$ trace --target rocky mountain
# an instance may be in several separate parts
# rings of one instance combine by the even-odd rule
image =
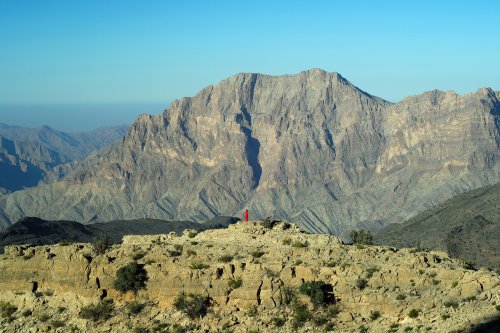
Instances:
[[[92,152],[98,149],[116,142],[123,138],[129,126],[127,125],[108,127],[102,127],[89,132],[85,132],[69,133],[56,130],[48,126],[44,126],[36,128],[31,128],[16,126],[11,126],[0,122],[0,135],[11,140],[37,145],[41,145],[56,152],[64,156],[69,160],[80,160],[85,158]]]
[[[423,212],[402,224],[393,224],[383,229],[376,235],[375,239],[378,244],[390,245],[400,247],[419,247],[445,251],[451,256],[468,261],[478,267],[500,267],[500,183],[490,186],[484,187],[461,194]]]
[[[29,143],[9,140],[0,135],[0,193],[6,193],[37,185],[46,171],[60,164],[70,162],[67,157],[37,142],[33,142]]]
[[[162,115],[141,115],[132,126],[122,142],[58,172],[48,183],[0,198],[0,222],[4,227],[24,216],[37,216],[50,220],[67,219],[83,222],[144,218],[202,221],[217,215],[239,215],[247,207],[254,218],[272,217],[291,220],[309,231],[347,235],[350,229],[376,229],[390,223],[405,221],[428,208],[464,191],[495,183],[500,180],[500,112],[499,93],[487,88],[462,96],[452,92],[430,91],[394,104],[360,90],[339,74],[313,69],[296,75],[270,76],[259,74],[239,74],[204,89],[195,96],[175,101]]]
[[[239,222],[226,229],[205,231],[197,234],[187,229],[182,235],[168,234],[149,236],[125,236],[121,245],[115,245],[104,253],[96,253],[89,244],[78,244],[50,246],[7,246],[5,254],[0,256],[0,326],[4,332],[64,332],[69,331],[96,332],[292,332],[485,332],[476,329],[482,322],[489,321],[486,332],[499,332],[500,274],[490,271],[465,269],[461,261],[449,258],[446,253],[421,251],[380,246],[360,246],[344,245],[337,236],[307,234],[295,226],[284,223],[267,224]]]
[[[55,177],[59,179],[64,176],[64,168],[59,169],[48,176],[46,172],[57,166],[87,157],[92,152],[107,145],[111,144],[122,138],[126,132],[127,126],[100,128],[91,132],[71,133],[71,134],[55,130],[47,126],[36,128],[29,128],[7,125],[0,122],[0,194],[36,186],[44,178],[49,181]]]

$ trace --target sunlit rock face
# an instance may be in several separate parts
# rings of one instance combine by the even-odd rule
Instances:
[[[344,233],[357,228],[377,228],[387,223],[400,222],[458,193],[499,181],[499,142],[500,112],[499,93],[486,88],[461,96],[452,92],[430,91],[394,104],[363,92],[338,74],[315,69],[295,75],[271,76],[256,74],[238,74],[199,92],[196,96],[175,101],[162,115],[141,115],[129,130],[122,142],[73,165],[55,170],[60,176],[41,186],[9,195],[0,200],[1,223],[5,226],[28,214],[48,219],[69,219],[83,222],[146,217],[153,218],[202,221],[217,215],[240,215],[246,208],[254,218],[274,217],[291,220],[309,231]]]

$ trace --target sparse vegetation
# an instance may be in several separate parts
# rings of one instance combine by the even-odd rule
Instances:
[[[322,281],[311,281],[309,282],[305,282],[299,287],[299,292],[306,295],[310,298],[311,302],[315,307],[320,306],[325,306],[329,304],[334,304],[335,300],[333,296],[333,285],[329,284]]]
[[[29,254],[25,254],[23,257],[24,260],[28,260],[32,258],[33,258],[34,254],[35,253],[27,253]]]
[[[379,271],[381,269],[377,267],[371,267],[367,269],[366,274],[366,278],[369,279],[373,276],[374,273]]]
[[[398,296],[396,296],[396,300],[400,301],[404,301],[406,299],[406,295],[404,294],[398,294]]]
[[[368,328],[366,326],[362,325],[361,325],[358,330],[359,333],[366,333],[368,332]]]
[[[186,253],[188,257],[193,256],[197,256],[197,252],[193,250],[189,249]]]
[[[141,312],[145,306],[145,304],[134,301],[127,303],[126,308],[126,309],[129,314],[137,314]]]
[[[310,318],[310,314],[308,310],[306,305],[298,302],[292,304],[293,313],[292,318],[293,318],[292,325],[292,327],[295,329],[302,327],[309,319]]]
[[[254,317],[258,314],[258,309],[257,305],[251,305],[247,310],[247,314],[248,316],[253,318]]]
[[[137,326],[133,329],[133,333],[149,333],[150,331],[147,327],[141,326]]]
[[[50,316],[48,314],[44,313],[42,314],[38,317],[38,318],[40,322],[47,322],[50,318]]]
[[[141,251],[137,251],[139,252],[134,252],[132,255],[132,259],[135,261],[142,259],[145,255],[145,253]]]
[[[242,279],[238,277],[239,278],[234,278],[230,279],[228,283],[228,287],[232,290],[236,289],[242,286]]]
[[[234,257],[233,255],[224,255],[219,258],[219,261],[224,263],[228,263],[232,261]]]
[[[260,258],[266,253],[262,251],[254,251],[250,253],[252,256],[252,257],[256,258]]]
[[[108,299],[99,302],[95,304],[84,307],[81,309],[79,316],[84,319],[91,320],[95,322],[100,321],[105,321],[112,317],[114,309],[114,304],[112,300]]]
[[[188,234],[189,239],[190,238],[193,238],[197,236],[198,232],[196,231],[190,231]]]
[[[362,278],[358,278],[356,282],[356,287],[361,290],[362,290],[366,288],[368,284],[368,281],[366,279]]]
[[[28,309],[25,310],[21,313],[23,317],[28,317],[32,315],[32,310]]]
[[[448,314],[444,314],[440,317],[444,320],[446,320],[450,318],[450,315]]]
[[[192,262],[190,265],[190,267],[191,269],[200,270],[209,268],[210,266],[206,264],[198,262]]]
[[[409,312],[408,316],[411,318],[417,318],[419,314],[419,311],[416,309],[411,309]]]
[[[312,320],[313,324],[318,327],[325,325],[328,321],[329,320],[325,317],[321,315],[317,315],[312,318]]]
[[[208,296],[191,294],[187,296],[183,293],[177,297],[174,303],[174,307],[178,310],[183,312],[190,318],[192,319],[204,317],[207,313],[212,304],[212,300]]]
[[[496,307],[495,307],[497,311],[499,311],[500,313],[500,305],[496,305]]]
[[[409,326],[408,326],[404,328],[404,332],[409,332],[413,331],[413,327]]]
[[[463,268],[469,270],[476,270],[473,263],[468,261],[465,261],[463,264]]]
[[[439,280],[433,279],[432,282],[433,285],[437,285],[440,284],[441,281]]]
[[[468,296],[470,297],[466,297],[464,300],[464,301],[469,302],[475,301],[477,300],[476,296]]]
[[[309,246],[309,242],[307,241],[302,242],[299,240],[295,240],[295,241],[292,246],[296,248],[305,248]]]
[[[111,239],[108,235],[102,234],[99,237],[95,238],[91,245],[93,249],[94,253],[98,255],[106,253],[109,248],[110,248],[112,243]]]
[[[352,230],[350,234],[350,237],[353,244],[372,245],[373,243],[373,237],[370,231],[366,230],[362,230],[356,231]]]
[[[63,246],[67,246],[71,243],[66,239],[62,240],[58,243],[58,245]]]
[[[337,262],[330,260],[332,261],[324,262],[325,267],[326,266],[327,267],[332,267],[330,268],[337,266]]]
[[[338,304],[333,304],[329,306],[328,306],[326,310],[328,317],[333,318],[337,317],[340,312],[341,312],[339,307]]]
[[[303,262],[301,259],[297,259],[294,264],[296,266],[298,266],[302,264]]]
[[[122,267],[118,269],[116,273],[116,277],[114,281],[113,286],[116,290],[123,292],[131,291],[136,292],[141,289],[145,288],[148,277],[146,270],[144,269],[144,265],[137,264],[136,262],[132,262],[127,265]]]
[[[458,281],[454,281],[453,280],[452,285],[453,288],[457,286],[458,285]]]
[[[371,311],[370,314],[370,319],[373,321],[377,320],[379,317],[380,319],[381,313],[377,310],[373,311]]]
[[[291,245],[292,240],[290,239],[292,238],[286,238],[282,240],[282,244],[285,245]]]
[[[12,316],[17,310],[17,307],[8,302],[2,301],[0,301],[0,313],[3,318],[8,318]]]
[[[459,305],[457,301],[455,300],[449,300],[445,302],[444,301],[443,305],[448,308],[450,307],[453,308],[458,308]]]
[[[271,320],[274,326],[277,327],[282,327],[286,322],[286,320],[282,317],[273,317]]]
[[[64,321],[53,319],[55,320],[51,320],[50,323],[54,328],[58,328],[63,327],[65,326],[65,322]]]

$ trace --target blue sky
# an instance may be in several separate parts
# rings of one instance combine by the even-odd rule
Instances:
[[[19,125],[56,124],[57,129],[76,130],[129,122],[142,112],[159,113],[174,99],[193,95],[204,87],[239,72],[257,72],[275,75],[295,73],[315,67],[338,72],[363,90],[392,101],[433,89],[454,90],[460,93],[469,92],[486,85],[500,91],[500,28],[499,20],[500,1],[213,1],[179,1],[75,0],[59,1],[0,0],[0,121]],[[86,120],[75,124],[76,115]]]

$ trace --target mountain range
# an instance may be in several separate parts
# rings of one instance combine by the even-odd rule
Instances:
[[[129,126],[103,127],[90,132],[72,133],[67,133],[44,126],[36,128],[30,128],[8,125],[0,122],[0,193],[12,192],[25,188],[36,186],[41,179],[45,176],[47,171],[59,165],[83,159],[93,151],[115,142],[123,137]]]
[[[251,218],[271,217],[291,221],[310,231],[345,235],[352,229],[378,229],[391,223],[399,223],[462,192],[497,183],[500,179],[499,157],[500,139],[500,92],[485,87],[465,95],[434,90],[393,103],[366,93],[338,74],[313,69],[294,75],[274,76],[246,73],[237,74],[213,86],[208,86],[194,96],[174,101],[162,115],[140,115],[120,142],[104,148],[81,161],[62,165],[49,171],[44,184],[0,197],[0,223],[4,228],[26,215],[51,220],[72,220],[85,223],[125,219],[153,219],[203,221],[218,215],[239,215],[248,208]]]
[[[392,224],[381,230],[375,237],[376,243],[399,247],[414,247],[445,251],[453,257],[462,259],[477,267],[500,267],[500,183],[469,191],[448,200],[419,214],[403,224]]]

